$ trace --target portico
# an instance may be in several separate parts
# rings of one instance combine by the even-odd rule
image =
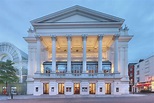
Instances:
[[[31,72],[29,75],[33,75],[28,77],[27,84],[28,89],[27,92],[29,94],[40,95],[44,93],[42,88],[47,88],[44,90],[48,90],[49,95],[55,95],[61,93],[67,95],[72,95],[78,93],[82,95],[93,94],[103,94],[107,93],[114,94],[127,94],[127,84],[129,81],[127,80],[128,74],[126,71],[127,59],[127,49],[121,51],[121,48],[128,48],[128,41],[133,37],[128,34],[128,28],[122,29],[121,27],[124,21],[123,19],[119,18],[106,14],[102,13],[86,8],[79,6],[74,6],[64,10],[41,18],[31,21],[32,24],[35,30],[29,29],[28,33],[29,33],[28,37],[25,37],[25,39],[28,43],[28,49],[36,49],[32,52],[29,52],[29,65],[34,65],[29,68]],[[35,85],[33,87],[34,91],[31,93],[31,84]]]
[[[108,59],[108,56],[107,58],[103,58],[103,48],[105,49],[104,52],[107,52],[107,50],[109,48],[105,48],[112,45],[107,44],[109,45],[102,46],[103,36],[101,35],[95,36],[91,36],[89,37],[84,35],[78,36],[78,38],[82,38],[82,46],[77,48],[77,47],[71,47],[72,43],[70,42],[72,41],[71,38],[75,38],[72,40],[76,40],[76,36],[74,37],[69,35],[69,36],[64,37],[65,36],[61,37],[56,36],[46,37],[41,36],[39,37],[35,37],[37,41],[37,48],[36,54],[39,55],[40,55],[41,48],[41,45],[49,45],[44,43],[44,41],[47,40],[43,38],[51,38],[51,45],[52,50],[47,50],[48,53],[52,55],[51,58],[52,64],[52,68],[51,73],[55,73],[56,71],[56,60],[62,59],[62,61],[67,61],[67,73],[71,73],[71,61],[83,61],[82,64],[83,64],[82,69],[82,73],[86,73],[87,63],[86,63],[88,58],[88,60],[89,61],[91,61],[91,58],[89,57],[93,57],[97,58],[96,61],[98,61],[98,73],[103,73],[102,68],[102,63],[103,59],[104,61]],[[114,35],[109,37],[108,38],[109,42],[113,42],[109,44],[111,44],[115,42],[114,47],[114,52],[118,54],[118,43],[115,43],[119,40],[118,39],[114,39],[119,37],[119,35]],[[93,48],[96,47],[95,50],[91,49],[90,46],[92,45],[88,45],[89,47],[87,47],[87,42],[87,38],[91,38],[90,39],[88,42],[88,43],[92,40],[96,38],[97,38],[95,42],[96,42],[95,46],[91,48]],[[115,63],[113,70],[115,73],[118,73],[118,58],[115,54],[114,56],[114,65]],[[37,56],[37,72],[40,73],[41,71],[41,61],[40,56]],[[58,39],[62,40],[61,38],[63,38],[63,43],[65,42],[66,47],[58,47],[56,44],[62,41],[57,41],[56,39]],[[61,50],[59,53],[59,48],[63,48],[64,51]],[[61,59],[61,54],[62,52],[64,56]],[[70,49],[74,49],[74,48],[77,50],[75,51]],[[78,59],[75,58],[76,55],[78,56]],[[94,53],[91,53],[94,52],[95,56],[91,55]],[[87,58],[87,54],[89,54],[89,55]],[[74,54],[74,56],[72,55],[70,54]],[[105,56],[106,53],[104,53]],[[74,58],[73,59],[73,60],[70,59]],[[66,39],[65,41],[64,38]],[[95,44],[91,44],[93,45]],[[92,50],[92,52],[90,51]],[[79,53],[77,54],[75,53]],[[57,58],[56,56],[57,54]],[[104,36],[105,38],[105,35]]]

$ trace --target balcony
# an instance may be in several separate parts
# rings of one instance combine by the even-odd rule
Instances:
[[[54,79],[61,78],[67,78],[65,79],[70,78],[75,78],[73,79],[82,78],[120,78],[120,73],[99,73],[91,74],[87,73],[75,74],[77,75],[70,73],[35,73],[34,78],[56,78]]]

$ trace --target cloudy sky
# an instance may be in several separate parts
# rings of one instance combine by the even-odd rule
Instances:
[[[0,0],[0,42],[10,42],[12,43],[20,49],[27,53],[27,48],[28,48],[27,44],[22,37],[26,37],[28,35],[27,31],[28,29],[31,25],[29,21],[55,12],[72,6],[77,5],[83,6],[88,8],[115,16],[125,19],[124,26],[125,24],[128,26],[130,35],[134,35],[133,39],[129,42],[129,53],[128,51],[129,62],[138,62],[138,60],[142,58],[144,59],[149,57],[154,54],[154,0]]]

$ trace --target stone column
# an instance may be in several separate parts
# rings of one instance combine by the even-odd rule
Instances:
[[[56,71],[56,37],[54,36],[52,36],[52,73],[55,73]]]
[[[102,40],[103,36],[101,35],[99,35],[98,38],[98,73],[102,73]]]
[[[86,63],[86,44],[87,36],[85,35],[82,36],[83,44],[83,65],[82,63],[83,67],[83,73],[86,73],[86,68],[87,70]]]
[[[40,36],[36,36],[37,44],[37,52],[36,50],[37,54],[37,61],[36,59],[37,65],[37,69],[36,73],[40,73],[41,71],[41,62],[40,58],[41,54],[40,56],[41,50],[41,45]]]
[[[115,39],[114,48],[114,73],[118,73],[118,59],[119,61],[118,56],[118,41],[119,35],[115,35],[114,41]]]
[[[67,36],[67,45],[68,43],[67,50],[67,73],[71,73],[71,36]]]

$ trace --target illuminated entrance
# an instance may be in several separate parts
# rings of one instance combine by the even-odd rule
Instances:
[[[43,94],[49,94],[49,84],[47,83],[43,83]]]
[[[80,94],[80,84],[78,83],[74,83],[74,94]]]
[[[111,83],[106,83],[105,86],[105,94],[111,94]]]
[[[60,94],[64,94],[64,83],[59,83],[58,86],[58,93]]]
[[[89,94],[95,94],[96,92],[96,84],[94,83],[90,83],[89,86]]]

